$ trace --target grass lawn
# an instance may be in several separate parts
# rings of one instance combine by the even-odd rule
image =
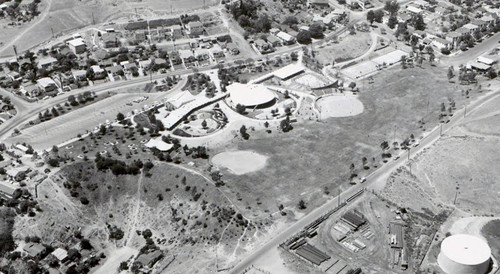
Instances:
[[[325,186],[332,195],[337,187],[344,188],[349,186],[348,180],[350,173],[349,166],[354,163],[357,173],[361,176],[362,157],[367,157],[370,164],[372,156],[381,156],[380,144],[386,139],[392,144],[396,125],[396,140],[400,141],[413,134],[418,138],[422,131],[416,122],[425,117],[427,129],[437,124],[441,102],[458,95],[452,84],[448,83],[445,71],[437,67],[415,68],[402,70],[399,66],[377,74],[374,78],[374,83],[365,87],[361,85],[359,98],[364,106],[364,113],[353,117],[326,119],[319,123],[315,122],[296,124],[291,132],[276,134],[277,130],[273,128],[273,136],[263,132],[249,132],[251,138],[223,150],[235,149],[252,150],[269,157],[265,168],[256,172],[239,176],[224,173],[224,180],[230,191],[243,197],[241,202],[247,209],[255,207],[255,198],[260,197],[261,206],[271,212],[276,212],[278,204],[295,207],[300,199],[306,199],[309,193],[316,192],[316,197],[320,199]],[[319,201],[309,201],[311,205],[321,203]],[[429,109],[427,113],[427,102],[429,101]],[[456,98],[457,106],[461,106]]]

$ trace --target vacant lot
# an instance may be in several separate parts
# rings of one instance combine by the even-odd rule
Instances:
[[[324,65],[333,63],[331,61],[340,62],[347,61],[353,59],[362,55],[369,49],[372,42],[369,33],[365,32],[358,32],[354,35],[347,35],[340,38],[338,43],[329,42],[331,43],[321,48],[314,48],[319,52],[316,56],[319,61]]]
[[[451,130],[434,145],[421,155],[417,156],[412,166],[412,175],[407,174],[404,180],[398,180],[402,173],[395,174],[395,182],[389,183],[386,189],[390,189],[393,196],[403,204],[413,201],[413,206],[419,204],[423,207],[433,208],[430,204],[440,203],[450,206],[456,205],[459,209],[475,214],[499,214],[500,210],[496,202],[500,187],[498,183],[500,172],[496,167],[500,159],[500,149],[497,126],[500,122],[497,107],[500,102],[500,97],[484,105],[481,109],[469,114],[462,123]],[[394,196],[397,193],[411,193],[411,195]],[[405,188],[405,186],[410,187],[405,191],[398,191]]]

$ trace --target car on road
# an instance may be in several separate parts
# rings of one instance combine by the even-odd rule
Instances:
[[[398,160],[400,157],[401,156],[398,156],[394,158],[394,161]]]
[[[366,182],[366,178],[364,177],[363,177],[360,179],[360,183],[365,183]]]

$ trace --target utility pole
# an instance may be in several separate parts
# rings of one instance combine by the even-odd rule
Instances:
[[[54,32],[52,27],[51,26],[52,38],[54,38]]]
[[[395,125],[394,128],[394,132],[393,145],[395,143],[396,133],[397,125]]]
[[[19,63],[18,55],[17,51],[17,47],[14,45],[13,44],[13,49],[16,57],[16,61]]]
[[[458,190],[456,190],[456,192],[454,200],[454,206],[456,203],[458,192]]]
[[[95,25],[95,19],[93,11],[92,14],[93,25]]]
[[[467,107],[465,104],[464,114],[464,118],[465,118],[467,110],[466,106]]]
[[[443,125],[441,122],[440,127],[440,136],[442,136],[442,129]]]
[[[410,152],[411,148],[408,148],[408,162],[410,159]]]
[[[339,191],[338,198],[338,206],[340,206],[340,189],[337,191]]]

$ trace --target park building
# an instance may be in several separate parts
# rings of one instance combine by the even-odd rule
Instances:
[[[229,94],[229,101],[233,106],[242,105],[248,108],[267,108],[273,106],[276,102],[278,98],[276,94],[272,91],[266,87],[260,84],[248,84],[234,83],[226,87]]]

